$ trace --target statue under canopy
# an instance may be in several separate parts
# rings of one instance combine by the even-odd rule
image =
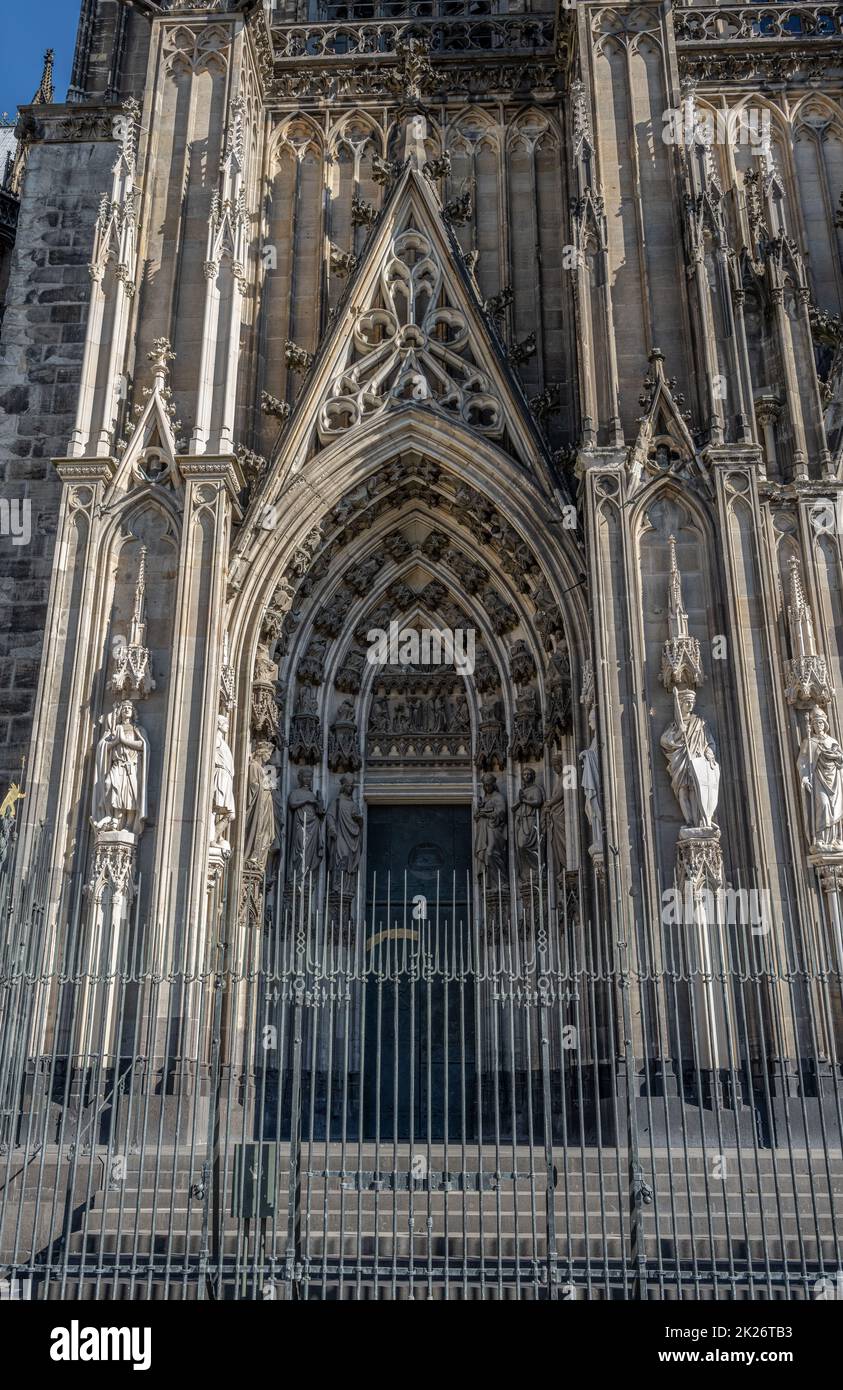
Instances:
[[[133,704],[127,700],[115,705],[105,721],[105,730],[97,746],[92,820],[96,829],[108,831],[128,831],[137,837],[142,833],[147,816],[147,792],[149,757],[149,744],[145,732],[135,721]]]
[[[227,715],[219,714],[217,718],[217,729],[213,771],[211,845],[224,849],[230,849],[228,838],[228,827],[235,817],[234,784],[234,761],[232,752],[227,741],[229,722]]]
[[[513,818],[518,874],[523,883],[538,882],[539,874],[544,868],[541,852],[543,829],[541,814],[545,799],[543,787],[536,780],[535,771],[529,767],[523,770],[522,784],[514,806]]]
[[[843,852],[843,747],[830,733],[828,716],[820,706],[813,706],[808,715],[806,734],[800,748],[797,763],[801,786],[807,838],[812,849],[819,851]]]
[[[354,778],[348,774],[340,778],[339,791],[327,814],[328,863],[334,879],[338,884],[341,878],[347,883],[358,871],[361,859],[364,818],[356,803]]]
[[[289,794],[287,808],[287,857],[286,876],[288,881],[296,879],[299,884],[318,871],[324,854],[324,826],[325,810],[320,792],[313,790],[313,771],[309,766],[298,771],[298,786]]]
[[[557,879],[564,873],[567,865],[567,843],[565,799],[566,787],[565,783],[566,765],[563,755],[557,752],[552,759],[552,767],[556,776],[552,795],[546,800],[542,809],[543,828],[548,837],[548,852],[552,860],[553,872]]]
[[[275,801],[273,794],[274,780],[274,768],[268,766],[273,750],[273,743],[267,740],[260,740],[255,743],[248,768],[244,840],[244,859],[247,866],[265,873],[268,856],[277,840]]]
[[[720,768],[717,762],[714,748],[703,720],[693,712],[696,698],[695,691],[688,689],[674,689],[674,721],[662,734],[660,742],[667,761],[671,785],[687,827],[716,830],[713,819],[717,806],[719,794]]]
[[[588,851],[593,855],[603,853],[603,818],[599,755],[597,744],[595,709],[593,705],[589,711],[588,722],[593,735],[589,747],[580,753],[581,766],[581,785],[584,795],[585,811],[591,830],[591,844]]]
[[[474,855],[477,875],[486,877],[490,887],[496,885],[499,875],[504,883],[508,882],[507,827],[507,810],[505,798],[498,788],[496,775],[487,772],[482,779],[483,793],[474,812],[475,828]]]

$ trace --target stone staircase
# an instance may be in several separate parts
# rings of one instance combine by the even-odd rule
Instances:
[[[723,1156],[663,1149],[641,1153],[642,1198],[633,1223],[626,1152],[613,1149],[555,1150],[551,1190],[541,1148],[441,1145],[428,1148],[354,1143],[347,1146],[321,1143],[302,1149],[292,1284],[287,1281],[290,1168],[288,1145],[277,1148],[275,1175],[259,1206],[247,1194],[240,1219],[232,1213],[234,1170],[233,1153],[221,1168],[218,1206],[211,1186],[206,1214],[202,1151],[163,1149],[143,1162],[131,1153],[107,1171],[105,1150],[94,1149],[72,1161],[48,1150],[34,1156],[24,1172],[12,1153],[8,1184],[0,1173],[0,1263],[42,1283],[49,1268],[49,1297],[195,1297],[204,1283],[202,1251],[208,1251],[209,1296],[298,1298],[546,1297],[550,1283],[563,1298],[633,1297],[642,1256],[649,1297],[815,1296],[816,1281],[843,1268],[843,1157],[817,1152],[730,1151]]]

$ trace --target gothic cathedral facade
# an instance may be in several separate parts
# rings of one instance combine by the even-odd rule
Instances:
[[[203,1068],[255,1026],[242,1002],[216,1028],[212,976],[289,969],[291,1010],[315,952],[325,981],[335,950],[360,964],[373,942],[411,942],[452,903],[442,953],[467,954],[479,975],[516,978],[534,953],[539,1010],[550,979],[586,972],[605,992],[589,1014],[587,1054],[627,1097],[683,1092],[682,1068],[697,1075],[696,1101],[741,1107],[728,1081],[749,1068],[809,1136],[830,1114],[818,1076],[839,1076],[843,947],[843,40],[839,17],[808,4],[757,14],[712,4],[535,0],[134,0],[84,0],[68,100],[20,110],[21,209],[2,332],[0,440],[8,489],[31,504],[32,540],[4,565],[3,774],[19,781],[11,897],[37,977],[19,1057],[116,1058],[131,1053],[120,971],[160,981],[147,1011],[149,1057]],[[492,1074],[495,1045],[478,1015],[475,1069]],[[502,1064],[525,1077],[538,1066],[500,1045]],[[71,1008],[50,975],[71,971],[79,986]],[[31,1080],[19,1105],[39,1115]],[[353,1060],[366,1047],[339,1029]],[[758,997],[737,999],[749,971]]]

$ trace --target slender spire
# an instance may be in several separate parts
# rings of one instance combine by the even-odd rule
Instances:
[[[688,615],[683,605],[681,585],[681,575],[678,567],[676,551],[676,541],[674,535],[669,535],[669,548],[670,564],[668,586],[668,630],[671,638],[689,636]]]
[[[668,536],[669,556],[668,597],[667,619],[668,636],[663,645],[661,678],[666,690],[675,692],[699,686],[703,679],[699,641],[690,635],[688,614],[684,607],[682,596],[681,577],[677,560],[675,535]]]
[[[135,592],[134,608],[130,638],[130,645],[142,645],[145,637],[145,579],[147,547],[142,545],[140,553],[138,575]]]
[[[54,97],[53,70],[54,62],[54,51],[51,47],[44,54],[43,70],[39,87],[33,99],[33,104],[52,104]]]
[[[800,560],[792,554],[789,564],[790,590],[790,603],[788,609],[788,618],[793,656],[797,658],[817,655],[817,650],[811,610],[805,596],[802,584]]]

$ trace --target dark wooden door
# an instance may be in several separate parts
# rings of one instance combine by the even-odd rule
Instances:
[[[471,969],[470,885],[471,881],[471,808],[463,805],[436,806],[376,805],[367,810],[367,945],[372,974],[367,987],[364,1092],[365,1132],[371,1138],[419,1141],[468,1138],[473,1130],[475,1083],[475,1013],[473,979],[458,983]]]

